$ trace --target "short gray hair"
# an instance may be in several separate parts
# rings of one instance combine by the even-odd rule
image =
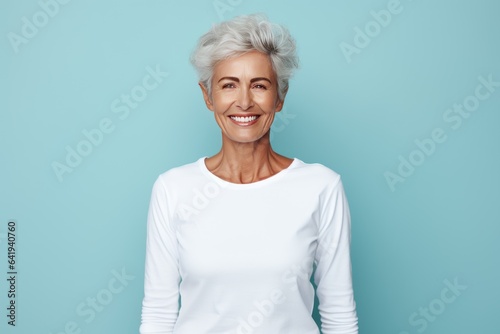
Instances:
[[[265,54],[269,55],[272,67],[277,77],[278,97],[283,100],[288,88],[288,82],[294,71],[298,66],[298,60],[295,41],[285,27],[268,21],[264,14],[253,14],[235,17],[231,20],[214,25],[207,33],[200,37],[198,44],[191,56],[190,61],[198,72],[199,80],[207,89],[209,96],[211,96],[211,84],[214,67],[219,61],[244,54],[244,53],[256,50]]]

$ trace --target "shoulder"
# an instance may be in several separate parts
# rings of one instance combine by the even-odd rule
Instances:
[[[201,158],[193,162],[173,167],[159,174],[154,184],[154,187],[172,188],[181,187],[188,185],[200,178],[202,175],[199,165]]]
[[[341,177],[339,173],[328,167],[320,163],[308,163],[296,158],[296,163],[294,169],[295,173],[299,174],[305,178],[309,179],[312,182],[318,182],[322,184],[329,185],[335,185],[341,182]]]
[[[199,171],[198,164],[199,164],[199,160],[193,162],[171,168],[160,174],[158,178],[165,180],[169,180],[189,176]]]

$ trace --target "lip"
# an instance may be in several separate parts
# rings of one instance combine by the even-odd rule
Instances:
[[[240,117],[246,117],[257,116],[261,116],[258,114],[232,114],[227,117],[229,117],[233,116]]]
[[[260,116],[261,115],[238,115],[234,114],[236,115],[231,115],[227,117],[235,124],[239,126],[245,127],[250,126],[254,124],[259,120]],[[250,122],[238,122],[235,120],[231,118],[231,116],[244,117],[256,116],[258,117],[254,120]]]

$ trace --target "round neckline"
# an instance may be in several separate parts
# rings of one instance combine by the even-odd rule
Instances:
[[[243,184],[230,182],[223,179],[212,173],[205,164],[205,160],[209,156],[204,156],[199,158],[197,162],[202,172],[222,186],[231,188],[236,189],[247,189],[251,188],[260,187],[276,181],[282,178],[288,171],[292,169],[297,165],[300,160],[298,158],[294,157],[290,165],[277,173],[265,179],[249,183]]]

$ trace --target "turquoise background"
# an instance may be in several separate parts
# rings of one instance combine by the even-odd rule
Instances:
[[[392,1],[266,1],[262,0],[178,1],[92,1],[62,3],[44,23],[38,1],[1,1],[0,78],[0,266],[6,273],[6,223],[12,218],[18,223],[18,315],[16,328],[6,325],[7,289],[5,278],[0,285],[0,332],[5,333],[82,333],[138,333],[143,287],[146,217],[152,185],[157,176],[166,170],[216,153],[220,148],[220,130],[203,102],[195,72],[187,61],[196,41],[213,23],[242,14],[264,11],[271,20],[288,26],[297,41],[301,67],[291,82],[284,110],[288,117],[276,118],[271,137],[274,150],[284,155],[324,164],[342,175],[352,213],[352,256],[355,294],[361,334],[464,333],[498,333],[500,226],[500,149],[500,87],[496,87],[455,130],[456,121],[445,120],[448,109],[474,95],[480,76],[500,82],[500,1],[403,0],[388,24],[377,32],[372,12],[388,8]],[[109,119],[113,127],[75,168],[58,179],[52,163],[65,163],[67,146],[74,149],[85,137],[82,131],[97,128],[103,119]],[[400,155],[408,160],[411,154],[419,166],[391,188],[384,173],[398,173]],[[112,102],[133,90],[148,94],[134,109],[113,112]],[[342,42],[355,46],[356,28],[365,29],[367,23],[372,35],[370,43],[347,58],[342,51]],[[13,33],[22,36],[23,16],[33,23],[33,15],[43,26],[16,49],[10,39]],[[419,149],[414,141],[428,139],[435,128],[440,128],[447,140],[436,144],[431,154],[411,153]],[[151,91],[140,91],[144,76],[157,67],[168,75]],[[441,302],[445,279],[463,286],[450,304]],[[87,303],[98,296],[105,302],[93,316]],[[113,278],[122,270],[127,276],[123,284]],[[419,314],[425,307],[432,310],[427,318]]]

